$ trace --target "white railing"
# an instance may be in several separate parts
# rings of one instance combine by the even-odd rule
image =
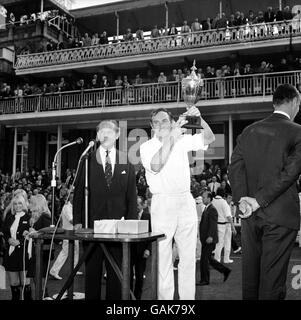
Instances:
[[[135,85],[126,88],[116,87],[60,92],[26,96],[5,98],[0,101],[0,114],[7,114],[50,111],[72,109],[95,108],[128,105],[134,105],[176,102],[183,101],[180,82],[168,82],[164,84],[153,83],[149,84]],[[273,73],[257,74],[242,76],[204,79],[204,85],[202,89],[200,99],[203,100],[224,99],[241,97],[264,96],[271,95],[279,84],[288,83],[297,86],[301,83],[301,70],[298,71]]]
[[[123,56],[130,56],[148,53],[161,52],[173,50],[178,50],[190,48],[196,48],[225,45],[236,43],[254,41],[260,41],[270,39],[278,39],[293,36],[293,37],[301,35],[300,21],[292,20],[287,21],[268,23],[263,23],[223,29],[217,29],[173,36],[166,36],[154,39],[142,40],[130,42],[124,42],[62,50],[24,55],[18,55],[14,67],[18,70],[36,67],[88,61],[118,57]]]

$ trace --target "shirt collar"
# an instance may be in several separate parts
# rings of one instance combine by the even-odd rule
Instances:
[[[105,149],[101,144],[99,148],[101,154],[107,155],[106,154],[107,149]],[[109,154],[113,155],[112,154],[112,153],[115,154],[116,148],[114,146],[109,150]]]
[[[275,110],[273,113],[281,114],[285,116],[290,120],[290,117],[286,112],[278,110]]]

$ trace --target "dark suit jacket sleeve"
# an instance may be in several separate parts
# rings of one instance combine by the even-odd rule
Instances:
[[[296,137],[294,149],[291,153],[287,158],[283,169],[269,181],[269,188],[262,187],[255,193],[255,197],[258,203],[262,207],[267,207],[271,202],[277,198],[291,187],[297,180],[301,172],[301,134]]]
[[[208,237],[212,237],[214,239],[215,236],[217,232],[217,228],[218,214],[216,209],[215,208],[211,208],[210,212],[208,216],[209,221],[208,225],[209,224],[207,237],[206,240]]]
[[[79,169],[78,174],[74,183],[74,190],[73,211],[73,225],[83,223],[82,218],[84,207],[84,184],[85,172],[84,168],[85,168],[84,164],[84,160],[82,160]]]
[[[229,169],[229,177],[231,185],[233,200],[236,204],[240,199],[240,198],[244,196],[248,196],[248,192],[247,183],[245,163],[243,157],[241,146],[241,134],[237,139],[237,143],[232,155],[231,159],[231,163]]]
[[[138,219],[137,206],[137,200],[136,183],[136,179],[134,167],[132,164],[129,164],[129,172],[127,190],[126,194],[127,206],[127,215],[124,219]]]

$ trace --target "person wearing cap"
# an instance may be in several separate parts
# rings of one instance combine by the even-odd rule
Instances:
[[[159,257],[158,270],[158,299],[163,300],[172,300],[174,296],[174,276],[172,258],[172,243],[174,239],[179,254],[178,277],[178,288],[180,300],[195,300],[195,269],[198,219],[195,201],[190,191],[190,169],[188,155],[188,151],[206,150],[208,145],[214,141],[215,137],[208,124],[201,118],[201,124],[204,129],[199,133],[193,135],[184,133],[185,129],[181,127],[186,124],[185,116],[191,116],[200,117],[199,111],[194,105],[176,121],[168,110],[160,108],[151,113],[151,126],[154,132],[154,137],[140,146],[141,161],[146,171],[146,178],[152,194],[151,215],[152,231],[166,234],[164,238],[159,241],[158,253]]]
[[[94,228],[94,220],[107,219],[137,219],[137,203],[136,182],[134,166],[128,160],[127,154],[116,149],[115,144],[120,135],[120,130],[116,121],[112,120],[103,120],[97,127],[97,139],[100,143],[99,147],[89,155],[88,178],[89,183],[88,228]],[[85,296],[86,300],[96,300],[101,298],[101,285],[102,267],[104,259],[104,254],[100,246],[95,246],[93,250],[85,262]],[[78,174],[75,184],[73,206],[73,219],[74,229],[79,229],[85,224],[84,213],[84,192],[85,170],[83,161]],[[106,295],[106,300],[121,300],[121,284],[111,265],[106,261],[107,278]],[[106,245],[109,251],[120,268],[122,260],[122,249],[120,243],[115,244],[111,243]]]

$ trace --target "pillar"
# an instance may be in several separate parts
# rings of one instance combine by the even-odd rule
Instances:
[[[13,153],[13,160],[12,171],[12,175],[14,176],[16,172],[17,155],[17,139],[18,129],[16,126],[14,129],[14,136]]]
[[[228,149],[229,159],[228,157],[229,163],[230,163],[233,150],[233,121],[231,113],[228,118],[228,130],[229,138],[228,136],[229,141],[228,139],[229,145],[229,151]]]
[[[62,125],[58,125],[57,130],[57,152],[62,146]],[[59,153],[57,157],[57,167],[56,174],[60,179],[61,177],[61,153]]]

